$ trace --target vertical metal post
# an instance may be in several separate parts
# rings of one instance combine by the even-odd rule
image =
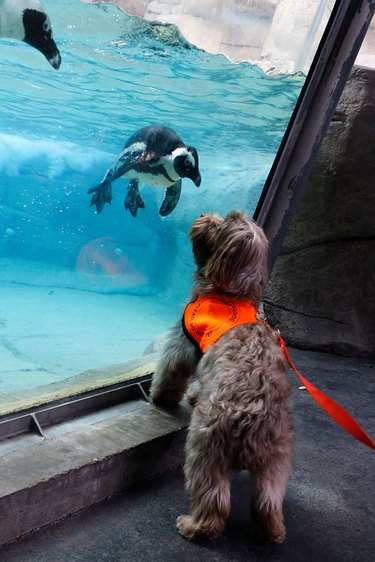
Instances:
[[[267,180],[261,197],[253,217],[264,229],[270,241],[270,271],[273,266],[279,253],[294,211],[301,196],[326,131],[374,14],[375,0],[338,0],[335,6],[303,88],[289,125]]]

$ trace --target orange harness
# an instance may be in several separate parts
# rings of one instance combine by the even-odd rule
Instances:
[[[239,325],[247,323],[254,323],[258,320],[257,316],[258,312],[254,305],[249,300],[237,300],[226,295],[217,294],[200,296],[195,300],[187,305],[184,312],[183,319],[183,328],[186,335],[203,353],[225,333],[229,330]]]
[[[190,341],[203,353],[225,333],[236,326],[247,323],[254,323],[258,321],[258,312],[254,305],[249,301],[235,299],[226,295],[217,294],[200,296],[186,306],[182,321],[183,330]],[[289,365],[300,379],[311,396],[330,417],[346,431],[358,440],[369,447],[375,450],[375,443],[372,439],[351,415],[331,398],[322,392],[305,378],[293,364],[282,338],[279,334],[279,344]]]

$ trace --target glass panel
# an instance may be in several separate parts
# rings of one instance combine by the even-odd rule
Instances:
[[[56,72],[36,49],[10,38],[1,39],[1,86],[2,128],[0,134],[0,164],[2,179],[0,186],[0,414],[29,403],[28,398],[47,399],[54,388],[72,393],[80,381],[95,379],[96,374],[78,375],[84,371],[121,363],[140,357],[148,345],[174,322],[188,296],[193,266],[187,233],[192,220],[205,211],[224,214],[235,207],[253,212],[301,89],[307,71],[334,1],[303,2],[294,0],[149,2],[122,1],[121,6],[141,10],[144,18],[129,15],[110,3],[91,4],[72,0],[45,0],[44,5],[54,27],[54,36],[62,54],[61,68]],[[129,180],[119,179],[113,182],[113,201],[97,215],[86,191],[100,182],[109,166],[117,159],[126,140],[141,127],[158,124],[170,127],[187,143],[198,150],[202,182],[198,189],[190,179],[183,179],[181,196],[175,209],[165,218],[158,214],[165,190],[142,183],[139,188],[145,205],[134,218],[123,206]],[[97,373],[98,384],[107,384],[112,371]],[[174,26],[160,21],[176,22],[187,38]]]

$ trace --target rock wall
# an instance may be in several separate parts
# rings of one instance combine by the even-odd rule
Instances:
[[[298,210],[294,219],[271,277],[266,296],[266,309],[271,323],[279,326],[286,340],[294,346],[311,349],[332,351],[349,355],[375,355],[375,200],[374,177],[375,133],[375,71],[356,66],[349,79],[327,133]]]

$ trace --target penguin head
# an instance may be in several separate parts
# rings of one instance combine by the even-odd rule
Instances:
[[[52,37],[52,29],[50,21],[39,2],[40,8],[36,9],[32,8],[25,8],[22,13],[22,18],[24,30],[24,34],[23,41],[24,41],[41,52],[55,69],[59,69],[61,62],[61,57],[55,42]]]
[[[175,170],[178,175],[182,178],[186,177],[192,180],[198,188],[201,183],[201,177],[199,169],[199,160],[197,150],[193,147],[189,146],[185,146],[176,149],[172,153],[174,157],[173,164]]]

